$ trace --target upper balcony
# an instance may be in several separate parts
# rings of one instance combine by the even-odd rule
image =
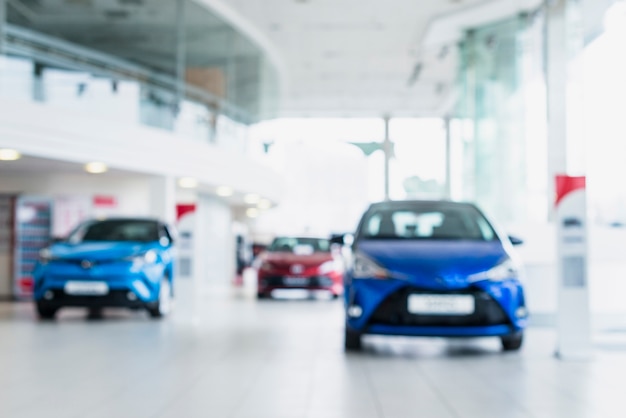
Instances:
[[[170,131],[176,134],[239,149],[245,146],[245,126],[260,119],[275,115],[279,90],[278,77],[275,67],[261,48],[245,35],[202,5],[192,0],[171,1],[167,0],[104,2],[38,2],[26,0],[7,1],[7,22],[1,43],[6,55],[0,63],[0,98],[24,99],[36,101],[78,112],[98,113],[113,121],[134,122]]]

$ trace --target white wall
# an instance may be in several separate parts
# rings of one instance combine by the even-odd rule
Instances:
[[[120,176],[107,174],[99,175],[90,175],[56,174],[52,173],[38,174],[27,174],[11,175],[3,174],[0,180],[0,193],[10,193],[34,195],[52,198],[62,196],[82,196],[91,197],[95,195],[101,195],[114,196],[117,201],[116,214],[130,216],[145,216],[152,215],[150,201],[150,177],[137,175]],[[96,211],[95,216],[99,215]]]
[[[101,161],[114,168],[145,174],[179,177],[195,177],[205,186],[229,186],[242,193],[254,192],[273,201],[279,201],[282,194],[282,180],[273,170],[248,158],[240,153],[224,150],[206,143],[183,138],[166,131],[137,124],[113,122],[98,114],[91,117],[83,115],[78,116],[72,111],[56,108],[43,104],[24,101],[2,99],[0,103],[0,147],[16,149],[26,155],[64,161],[83,163],[91,161]]]

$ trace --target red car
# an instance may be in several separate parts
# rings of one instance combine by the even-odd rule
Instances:
[[[301,237],[277,237],[264,252],[260,254],[257,262],[258,282],[257,295],[259,299],[271,297],[273,291],[280,289],[298,289],[312,291],[329,291],[335,299],[343,293],[343,263],[340,254],[331,248],[331,243],[328,239]]]

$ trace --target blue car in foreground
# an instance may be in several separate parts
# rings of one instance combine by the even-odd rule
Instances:
[[[103,307],[124,307],[136,309],[145,308],[152,317],[159,318],[170,312],[173,290],[173,240],[169,228],[158,220],[146,218],[114,219],[88,221],[78,226],[65,241],[56,243],[41,251],[40,258],[34,274],[34,298],[39,317],[43,319],[53,319],[60,308],[67,307],[86,307],[92,315],[98,315]]]
[[[395,201],[373,204],[363,216],[353,241],[352,265],[344,277],[346,317],[345,332],[345,350],[357,350],[361,348],[362,334],[409,336],[458,337],[500,337],[504,351],[517,350],[521,347],[528,314],[518,268],[511,245],[522,241],[500,235],[479,210],[472,204],[443,201]]]

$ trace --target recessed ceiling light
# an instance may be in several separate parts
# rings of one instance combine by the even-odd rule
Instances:
[[[259,210],[255,208],[250,208],[246,210],[246,215],[250,218],[254,218],[258,217],[259,213]]]
[[[0,160],[3,161],[13,161],[17,160],[21,158],[21,154],[16,150],[12,149],[0,149]]]
[[[261,199],[259,195],[255,194],[247,194],[244,198],[244,202],[250,204],[257,204],[260,200]]]
[[[178,185],[182,188],[196,188],[198,185],[198,180],[194,178],[190,177],[183,177],[178,180]]]
[[[93,174],[100,174],[104,173],[108,171],[108,169],[107,165],[101,162],[90,162],[86,164],[85,164],[84,168],[86,172]]]
[[[219,196],[223,197],[227,197],[232,196],[234,192],[233,189],[227,186],[221,186],[216,189],[216,194]]]
[[[270,200],[266,199],[262,199],[258,202],[257,206],[258,208],[263,210],[270,209],[272,206],[272,204]]]

